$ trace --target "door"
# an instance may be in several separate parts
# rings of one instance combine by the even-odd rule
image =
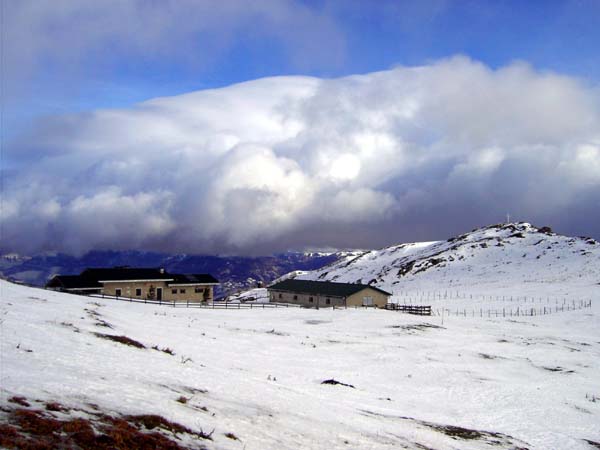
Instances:
[[[156,296],[158,301],[161,301],[162,299],[162,295],[163,289],[161,288],[157,288],[156,291]]]

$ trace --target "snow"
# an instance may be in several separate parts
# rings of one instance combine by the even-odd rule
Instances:
[[[8,398],[17,394],[33,400],[57,401],[84,414],[95,404],[101,410],[117,414],[157,414],[196,430],[214,431],[214,441],[202,441],[208,448],[285,449],[387,449],[425,447],[439,449],[477,449],[481,448],[582,449],[590,448],[583,439],[600,442],[600,396],[600,312],[596,287],[568,280],[559,284],[537,281],[531,289],[542,298],[565,289],[594,299],[591,308],[549,315],[503,319],[443,317],[415,317],[396,312],[370,309],[322,310],[295,308],[222,310],[177,308],[98,299],[42,290],[0,281],[1,327],[0,403],[6,408]],[[439,427],[449,425],[504,434],[510,437],[486,436],[471,440],[449,435]],[[138,349],[97,337],[94,333],[123,335],[143,343],[147,349]],[[421,252],[435,245],[404,247],[400,253]],[[356,387],[322,385],[321,381],[332,378]],[[436,286],[414,282],[420,289],[434,291]],[[150,348],[155,346],[174,350],[175,356]],[[175,400],[182,395],[190,399],[185,405]],[[241,441],[225,438],[227,432],[234,433]],[[528,286],[522,283],[511,287],[517,291]],[[501,286],[495,280],[487,286]],[[101,326],[102,320],[113,328]]]
[[[227,302],[240,302],[244,303],[248,302],[259,303],[269,303],[269,297],[266,288],[255,288],[236,294],[232,295],[227,298]]]
[[[348,257],[318,270],[299,275],[298,278],[329,281],[371,283],[396,295],[407,295],[412,298],[432,297],[434,293],[458,292],[460,296],[483,295],[521,297],[525,296],[563,298],[576,299],[589,298],[589,293],[600,294],[600,245],[593,239],[568,237],[542,231],[526,222],[485,227],[446,241],[404,244],[366,252],[354,258]]]

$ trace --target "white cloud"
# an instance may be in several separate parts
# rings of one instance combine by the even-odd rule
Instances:
[[[600,190],[600,140],[593,142],[593,141],[582,143],[574,148],[571,157],[561,162],[557,169],[565,183],[566,190],[570,192],[584,192],[591,190],[594,192]]]
[[[331,164],[330,175],[333,179],[342,180],[351,180],[357,177],[360,172],[361,164],[359,157],[348,153],[346,153],[334,159]]]
[[[136,64],[155,63],[177,65],[180,69],[203,70],[215,64],[238,44],[240,34],[255,39],[268,39],[283,50],[291,67],[302,70],[315,67],[332,68],[340,64],[345,56],[345,40],[334,20],[318,9],[292,0],[259,0],[248,2],[233,0],[163,0],[159,1],[137,0],[20,0],[15,1],[3,1],[3,76],[8,88],[9,99],[17,99],[27,95],[30,88],[29,78],[44,73],[47,82],[49,73],[60,74],[60,82],[55,84],[57,89],[69,89],[63,83],[84,83],[88,75],[96,76],[136,59]]]
[[[474,151],[466,157],[466,161],[457,164],[450,175],[451,177],[455,177],[461,180],[467,177],[485,177],[496,171],[504,160],[505,156],[503,150],[497,147],[492,147]]]
[[[7,148],[12,159],[24,161],[18,175],[7,183],[4,222],[12,247],[29,249],[150,248],[175,251],[257,252],[305,246],[352,246],[360,236],[360,245],[377,245],[439,233],[449,234],[483,223],[500,220],[508,210],[525,220],[554,220],[581,234],[598,225],[597,213],[565,222],[563,210],[567,207],[584,212],[591,198],[600,195],[599,171],[600,111],[596,90],[566,76],[537,72],[521,62],[494,71],[462,56],[419,67],[400,67],[389,71],[329,80],[301,77],[285,77],[262,79],[228,87],[151,100],[126,110],[104,110],[46,120],[27,137]]]

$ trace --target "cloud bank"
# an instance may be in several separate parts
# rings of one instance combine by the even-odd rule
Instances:
[[[4,44],[2,75],[7,88],[3,99],[17,102],[41,89],[35,84],[41,80],[58,90],[65,90],[77,94],[76,85],[84,84],[91,79],[103,79],[118,67],[121,72],[135,73],[137,68],[151,66],[155,72],[159,67],[165,71],[205,70],[212,67],[225,56],[229,57],[245,45],[255,45],[263,40],[270,42],[270,53],[281,56],[284,62],[296,70],[305,70],[317,67],[330,69],[342,63],[346,53],[344,36],[338,25],[321,10],[293,0],[257,0],[250,2],[235,0],[162,0],[158,1],[138,0],[20,0],[2,2]]]
[[[147,249],[191,253],[208,252],[250,254],[311,247],[374,247],[400,241],[441,238],[481,225],[501,221],[508,211],[514,219],[552,225],[564,232],[597,235],[600,223],[600,106],[598,90],[564,75],[538,72],[522,62],[494,70],[462,56],[425,65],[334,79],[283,77],[260,79],[223,88],[149,100],[130,109],[96,111],[46,119],[6,148],[12,169],[6,173],[2,218],[4,250],[24,251],[57,250],[77,253],[92,249]]]

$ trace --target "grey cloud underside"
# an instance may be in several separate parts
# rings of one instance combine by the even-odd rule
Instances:
[[[458,57],[418,67],[400,67],[388,71],[330,80],[301,77],[282,77],[256,80],[216,90],[199,91],[175,97],[154,99],[125,110],[105,110],[49,119],[8,147],[8,156],[18,168],[7,182],[3,218],[5,249],[24,251],[53,250],[76,252],[99,248],[200,252],[261,253],[302,247],[376,247],[395,242],[441,238],[487,223],[499,222],[509,211],[514,219],[557,226],[563,233],[597,235],[600,223],[600,104],[597,89],[565,76],[537,72],[521,62],[494,71],[467,58]]]

